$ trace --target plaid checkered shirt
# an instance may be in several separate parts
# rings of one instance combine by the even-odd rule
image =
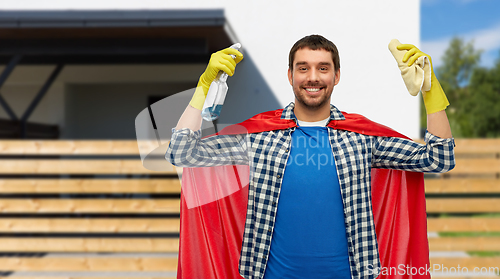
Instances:
[[[281,185],[291,146],[291,134],[296,128],[261,132],[253,134],[213,136],[201,139],[201,131],[193,131],[185,128],[178,130],[174,129],[169,148],[166,153],[166,159],[176,166],[189,167],[204,167],[237,164],[250,165],[250,172],[247,214],[239,265],[240,274],[247,279],[259,279],[263,277],[268,259],[280,194]],[[424,145],[403,138],[370,136],[348,131],[328,128],[329,137],[340,183],[343,202],[350,265],[352,278],[374,278],[373,270],[380,267],[380,263],[371,200],[371,168],[388,168],[408,171],[441,173],[451,170],[455,166],[453,138],[443,139],[426,132]],[[293,111],[295,103],[291,103],[282,112],[281,119],[293,119],[297,121]],[[344,115],[332,104],[330,120],[345,120]]]

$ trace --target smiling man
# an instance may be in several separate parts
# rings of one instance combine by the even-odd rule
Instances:
[[[329,117],[330,113],[330,99],[334,86],[338,84],[340,80],[340,63],[338,55],[338,51],[335,45],[324,42],[320,45],[310,42],[312,38],[320,39],[312,36],[309,40],[303,40],[296,43],[290,51],[288,75],[289,82],[292,85],[295,96],[295,107],[294,111],[296,118],[305,121],[318,121]]]
[[[288,77],[296,99],[283,109],[260,114],[240,124],[248,130],[248,134],[224,133],[201,139],[201,119],[200,112],[210,83],[221,69],[232,76],[236,65],[243,57],[237,50],[225,49],[213,55],[205,72],[201,77],[195,95],[174,130],[166,157],[173,165],[187,167],[202,167],[228,165],[248,165],[250,169],[247,210],[239,262],[239,275],[249,279],[301,278],[376,278],[381,267],[372,202],[372,167],[417,172],[446,172],[454,167],[454,143],[443,106],[428,115],[428,130],[424,145],[416,143],[393,131],[359,116],[342,112],[330,103],[331,94],[340,80],[340,62],[338,50],[332,42],[319,35],[311,35],[298,40],[290,51]],[[411,64],[419,57],[425,55],[413,46],[401,45],[401,49],[409,50],[403,60]],[[440,87],[436,80],[424,99],[427,105],[437,98]]]

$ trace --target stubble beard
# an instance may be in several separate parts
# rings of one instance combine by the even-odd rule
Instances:
[[[305,92],[302,92],[302,90],[306,91],[305,89],[299,86],[298,88],[294,88],[294,92],[296,100],[302,105],[309,110],[316,110],[324,106],[326,105],[324,104],[330,105],[330,98],[333,91],[333,89],[332,88],[332,92],[323,94],[314,98],[308,97]]]

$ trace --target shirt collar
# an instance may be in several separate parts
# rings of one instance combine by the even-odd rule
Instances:
[[[282,112],[281,119],[288,119],[286,120],[293,119],[297,124],[297,119],[294,113],[294,108],[295,104],[292,102],[284,108]],[[335,120],[345,120],[345,118],[341,112],[334,105],[330,104],[330,121]]]

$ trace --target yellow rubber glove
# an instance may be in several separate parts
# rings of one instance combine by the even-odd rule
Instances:
[[[399,68],[401,72],[402,77],[405,84],[409,93],[413,96],[417,96],[419,92],[424,91],[430,91],[431,73],[431,68],[429,59],[425,56],[418,57],[418,59],[410,66],[406,63],[403,62],[403,57],[409,51],[403,50],[398,50],[397,46],[402,45],[397,39],[393,39],[389,44],[389,49],[397,62]]]
[[[204,73],[200,76],[198,84],[194,94],[189,104],[193,107],[201,111],[204,105],[205,99],[210,87],[210,85],[216,78],[219,71],[223,71],[231,77],[234,73],[237,62],[238,63],[243,59],[243,55],[237,50],[232,48],[227,48],[212,54],[208,65]],[[236,57],[234,59],[229,55],[233,55]]]
[[[410,66],[419,58],[424,56],[428,58],[430,63],[431,76],[430,85],[430,90],[422,92],[425,107],[428,115],[440,111],[444,110],[449,104],[446,96],[441,86],[434,73],[432,66],[432,61],[430,56],[424,53],[417,48],[413,45],[409,44],[402,44],[397,46],[397,50],[407,50],[407,53],[403,56],[402,62],[408,62],[408,66]]]

